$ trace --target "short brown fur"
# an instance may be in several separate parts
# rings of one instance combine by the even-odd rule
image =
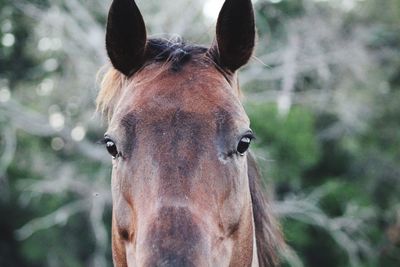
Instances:
[[[114,0],[110,11],[107,29],[107,50],[113,66],[108,68],[104,75],[97,101],[97,109],[107,116],[109,125],[104,142],[113,156],[112,192],[113,198],[112,244],[114,265],[118,267],[137,266],[253,266],[269,267],[278,265],[278,251],[285,246],[277,223],[272,215],[261,185],[261,178],[254,159],[248,151],[240,152],[238,143],[251,138],[248,118],[240,102],[240,92],[235,71],[248,61],[253,51],[255,34],[253,13],[250,0],[226,0],[218,19],[216,40],[211,48],[186,44],[180,40],[147,39],[143,19],[133,0]],[[134,34],[124,27],[126,21]]]

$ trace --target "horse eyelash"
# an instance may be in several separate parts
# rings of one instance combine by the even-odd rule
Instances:
[[[105,145],[109,140],[110,142],[110,139],[106,137],[104,137],[102,138],[95,143],[98,145]]]
[[[249,132],[243,136],[246,137],[247,137],[251,139],[252,140],[257,140],[257,139],[256,135],[252,132]]]

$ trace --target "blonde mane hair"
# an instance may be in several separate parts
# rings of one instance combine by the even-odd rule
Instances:
[[[98,112],[104,116],[107,116],[108,121],[111,118],[113,105],[120,95],[123,85],[127,83],[128,79],[126,76],[111,66],[107,65],[102,68],[99,72],[98,76],[98,80],[101,80],[100,85],[100,90],[97,96],[96,101],[96,108],[97,112]]]

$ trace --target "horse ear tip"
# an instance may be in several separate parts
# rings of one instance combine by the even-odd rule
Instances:
[[[132,75],[134,71],[140,68],[144,61],[144,52],[147,39],[145,23],[141,14],[141,13],[134,0],[114,0],[111,5],[109,11],[106,28],[105,45],[107,54],[114,68],[123,74],[128,77]]]
[[[219,63],[220,67],[228,70],[234,72],[247,63],[253,54],[256,41],[256,32],[253,6],[251,0],[226,0],[223,5],[217,20],[216,31],[216,37],[210,49],[210,53],[213,57],[215,62]]]

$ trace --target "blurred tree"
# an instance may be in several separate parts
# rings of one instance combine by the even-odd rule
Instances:
[[[329,1],[325,2],[303,1],[257,1],[261,34],[260,43],[268,43],[264,36],[268,36],[270,46],[260,46],[258,57],[268,66],[252,65],[246,71],[250,75],[246,77],[249,107],[257,133],[263,136],[258,144],[259,150],[269,152],[266,156],[274,179],[281,177],[275,184],[279,198],[294,206],[306,210],[302,212],[277,204],[278,212],[295,220],[284,220],[284,228],[289,242],[299,254],[306,266],[396,266],[400,263],[399,252],[399,159],[398,154],[400,113],[398,108],[399,66],[399,1],[382,1]],[[307,117],[304,113],[297,120],[299,125],[293,124],[293,112],[302,109],[310,111],[311,121],[304,123]],[[252,108],[254,101],[265,110],[259,113]],[[302,160],[313,159],[308,165],[298,165]],[[302,194],[312,193],[302,205]],[[291,179],[287,172],[298,167]],[[310,206],[310,196],[315,199],[316,206]],[[324,230],[329,233],[334,242],[329,242]],[[278,110],[279,117],[267,110]],[[299,135],[313,137],[300,140]],[[311,135],[301,134],[305,129]]]
[[[346,0],[332,1],[296,0],[254,0],[259,34],[258,47],[254,59],[240,74],[246,104],[257,138],[254,148],[266,179],[267,190],[276,194],[275,211],[281,218],[288,243],[296,253],[287,254],[287,266],[398,266],[400,262],[400,100],[400,2],[396,0]],[[109,159],[104,149],[94,144],[104,131],[94,115],[93,101],[97,90],[94,76],[107,61],[104,49],[104,27],[109,1],[51,0],[0,0],[0,214],[0,266],[111,266],[109,231],[110,226]],[[164,32],[182,36],[197,43],[209,44],[214,36],[215,11],[223,1],[178,0],[173,2],[137,0],[152,35],[171,37]]]

